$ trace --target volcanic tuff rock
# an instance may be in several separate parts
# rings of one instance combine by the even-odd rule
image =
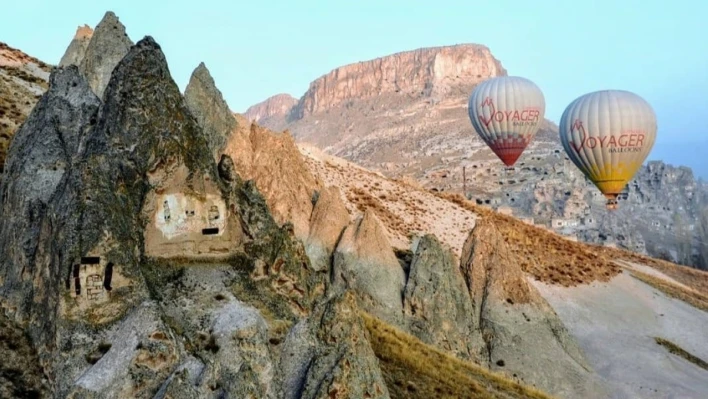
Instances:
[[[54,397],[209,397],[213,395],[273,397],[282,390],[274,370],[282,368],[281,343],[292,326],[307,317],[323,297],[328,272],[311,269],[303,245],[292,236],[292,226],[278,227],[253,181],[243,181],[226,154],[216,166],[201,128],[171,78],[161,49],[149,36],[137,43],[116,66],[101,104],[76,66],[61,67],[52,75],[51,85],[13,142],[8,171],[10,179],[2,188],[0,301],[5,312],[27,328]],[[305,363],[288,366],[297,370],[309,370],[297,390],[319,398],[335,389],[354,392],[367,391],[374,397],[388,397],[356,310],[340,301],[328,307],[314,319],[312,356]],[[206,203],[211,224],[213,209],[225,232],[212,238],[191,237],[175,246],[155,233],[174,234],[162,221],[187,222],[173,198],[183,198],[189,219],[191,203],[203,219],[202,201]],[[8,382],[15,391],[19,382],[28,381],[27,389],[38,389],[36,371]],[[14,327],[3,324],[3,334]]]
[[[75,205],[72,209],[77,210],[72,193],[67,192],[67,186],[72,185],[77,189],[78,183],[67,176],[78,162],[77,151],[84,146],[88,130],[95,123],[99,102],[79,73],[76,66],[57,69],[50,77],[50,89],[41,99],[13,140],[8,159],[6,173],[0,192],[0,216],[0,293],[4,306],[9,306],[17,319],[31,322],[30,336],[38,347],[43,366],[50,362],[56,334],[56,313],[63,281],[68,281],[72,254],[70,250],[62,245],[68,239],[65,225],[74,226],[80,222],[62,206]]]
[[[86,50],[93,35],[93,29],[87,25],[79,26],[74,37],[67,48],[58,65],[60,66],[79,65],[85,56]]]
[[[250,107],[243,113],[244,117],[253,122],[263,123],[272,117],[280,117],[287,116],[294,106],[298,103],[298,99],[295,98],[288,94],[282,93],[273,96],[260,103]]]
[[[462,258],[461,269],[467,284],[473,307],[473,315],[485,344],[485,360],[490,368],[511,374],[523,381],[563,397],[607,397],[576,343],[553,310],[534,287],[529,284],[519,265],[514,263],[506,243],[492,222],[480,218],[465,246]]]
[[[404,292],[403,311],[407,318],[408,330],[424,342],[432,344],[453,354],[458,358],[472,360],[477,363],[487,360],[480,357],[484,345],[481,335],[477,333],[477,325],[471,300],[456,258],[449,249],[443,247],[433,235],[425,235],[416,242],[408,279]]]
[[[186,100],[190,110],[196,117],[203,129],[209,143],[209,146],[216,160],[219,159],[228,138],[236,127],[237,123],[227,104],[224,100],[222,94],[216,86],[214,81],[209,71],[202,61],[193,72],[184,94]]]
[[[351,289],[358,295],[362,308],[387,321],[396,324],[401,324],[402,295],[406,278],[405,273],[395,255],[379,219],[373,211],[367,210],[364,215],[346,227],[340,239],[335,252],[332,273],[333,286],[338,290]]]
[[[298,340],[286,340],[284,354],[308,353],[300,364],[306,365],[305,373],[296,376],[284,375],[285,380],[291,380],[297,376],[303,384],[294,384],[293,389],[285,392],[286,397],[309,399],[321,399],[341,397],[382,399],[390,397],[376,357],[369,342],[365,327],[358,313],[359,309],[354,294],[346,291],[335,296],[314,310]],[[292,361],[286,359],[285,364]],[[288,388],[293,385],[283,385]]]
[[[291,222],[296,236],[302,240],[306,240],[309,234],[310,217],[313,209],[313,198],[315,191],[321,188],[321,183],[312,176],[305,163],[292,138],[287,132],[275,133],[254,124],[249,125],[242,117],[237,119],[237,127],[227,142],[224,152],[233,159],[239,174],[246,180],[253,180],[258,188],[263,194],[273,215],[280,224]]]
[[[81,58],[79,66],[81,71],[86,77],[90,86],[99,98],[103,98],[104,91],[111,77],[111,73],[120,60],[126,55],[133,43],[126,33],[125,28],[113,12],[108,11],[96,27],[86,48],[84,56]]]
[[[47,88],[49,76],[52,67],[37,59],[28,55],[17,49],[11,47],[4,43],[0,42],[0,178],[3,171],[7,152],[12,138],[21,124],[35,105],[42,94]]]
[[[320,191],[313,210],[311,218],[309,235],[306,242],[306,252],[313,266],[316,270],[325,270],[329,268],[332,262],[332,255],[344,229],[350,222],[350,215],[342,200],[340,188],[329,186]]]

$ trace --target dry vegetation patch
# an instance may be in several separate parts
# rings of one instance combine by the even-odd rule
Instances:
[[[679,356],[703,369],[708,370],[708,362],[701,359],[688,352],[676,344],[666,339],[659,337],[655,337],[656,343],[664,347],[671,353],[675,355]]]
[[[491,219],[499,230],[510,249],[515,260],[523,270],[543,282],[566,286],[574,286],[595,281],[608,281],[621,272],[621,268],[604,255],[599,255],[593,246],[568,240],[554,233],[538,227],[529,225],[510,216],[504,215],[466,200],[459,194],[440,193],[440,196],[483,217]]]
[[[629,270],[629,272],[632,276],[662,292],[668,296],[685,302],[701,310],[708,312],[708,296],[700,292],[685,288],[668,280],[645,273],[635,270]]]
[[[545,399],[552,397],[536,389],[522,385],[501,374],[494,373],[476,364],[465,362],[424,343],[416,338],[397,329],[366,313],[360,312],[371,337],[371,345],[378,359],[388,388],[392,398],[465,398],[476,399],[499,398],[522,398]]]
[[[700,293],[708,295],[708,272],[692,268],[671,263],[667,261],[661,260],[624,250],[612,248],[598,247],[598,251],[602,252],[607,256],[616,259],[622,259],[636,263],[647,265],[659,271],[680,283],[692,288]]]
[[[513,217],[501,214],[493,210],[466,200],[459,194],[439,193],[439,197],[444,198],[481,216],[490,218],[496,224],[524,271],[532,275],[543,282],[571,286],[598,281],[607,281],[621,272],[622,268],[613,261],[624,260],[649,266],[661,272],[696,291],[692,292],[659,278],[647,275],[642,277],[643,281],[653,281],[652,285],[660,289],[672,292],[673,297],[684,300],[693,305],[705,310],[703,303],[708,300],[708,272],[703,271],[653,258],[622,249],[606,247],[567,240],[561,236],[545,229],[527,224]]]

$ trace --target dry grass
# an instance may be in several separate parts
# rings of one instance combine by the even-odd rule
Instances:
[[[608,281],[621,272],[621,268],[612,262],[608,257],[598,253],[596,247],[581,243],[568,240],[554,233],[538,227],[529,225],[513,217],[504,215],[466,200],[460,194],[441,193],[437,196],[448,200],[483,217],[491,219],[499,230],[522,269],[539,280],[548,283],[566,286],[574,286],[595,281]]]
[[[570,286],[597,281],[607,281],[619,273],[622,269],[613,261],[624,260],[641,264],[654,268],[686,286],[693,288],[697,292],[682,293],[679,299],[690,298],[685,301],[694,305],[707,299],[698,299],[695,295],[706,298],[704,294],[708,294],[708,272],[695,269],[642,255],[626,250],[570,241],[557,234],[539,227],[529,225],[513,217],[502,214],[464,199],[460,194],[440,193],[436,195],[450,201],[483,217],[491,218],[500,230],[511,250],[517,257],[524,271],[544,282],[566,286]],[[677,289],[686,290],[656,277],[647,276],[673,292]]]
[[[520,384],[500,374],[494,373],[480,366],[460,360],[420,341],[416,338],[393,327],[366,313],[360,312],[371,337],[371,343],[379,362],[392,398],[465,398],[476,399],[499,398],[522,398],[545,399],[551,397],[543,392]]]
[[[685,302],[697,308],[708,312],[708,295],[705,295],[698,291],[688,289],[664,279],[645,273],[635,270],[629,270],[629,272],[632,276],[664,293],[668,296]]]
[[[363,213],[367,209],[371,209],[384,224],[384,225],[388,226],[397,233],[405,235],[409,232],[403,219],[398,216],[387,208],[381,201],[387,199],[384,197],[378,197],[373,196],[366,191],[355,187],[350,191],[346,191],[348,201],[355,205],[359,211]]]
[[[607,256],[616,259],[622,259],[636,263],[647,265],[659,271],[677,281],[701,293],[708,294],[708,272],[685,266],[675,264],[662,260],[653,258],[628,251],[619,249],[601,247],[597,249],[602,252]]]
[[[671,353],[675,355],[679,356],[703,369],[708,370],[708,362],[705,361],[693,355],[682,348],[676,344],[670,341],[660,337],[655,337],[656,343],[664,347]]]

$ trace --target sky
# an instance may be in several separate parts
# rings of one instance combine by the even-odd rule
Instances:
[[[206,1],[99,1],[5,1],[0,19],[0,40],[48,63],[57,64],[79,25],[95,26],[108,9],[116,13],[134,43],[149,34],[161,45],[177,85],[184,90],[193,69],[201,62],[205,62],[231,109],[238,113],[276,93],[288,93],[299,98],[313,80],[339,66],[416,48],[474,42],[486,45],[511,75],[523,76],[535,82],[544,93],[547,106],[546,117],[557,123],[565,107],[580,95],[596,90],[611,89],[629,90],[645,98],[656,111],[659,129],[655,146],[649,159],[662,159],[674,165],[688,165],[708,179],[708,125],[701,120],[708,115],[708,28],[704,18],[708,13],[708,1],[624,0],[567,1],[553,0],[427,1],[369,0],[347,1]]]

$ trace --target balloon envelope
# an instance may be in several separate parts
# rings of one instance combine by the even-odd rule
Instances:
[[[641,97],[631,92],[619,90],[606,90],[586,94],[576,99],[567,107],[562,116],[559,127],[560,137],[563,147],[571,160],[598,188],[608,199],[608,208],[613,209],[616,204],[616,198],[639,169],[654,145],[657,129],[656,116],[651,106]]]
[[[545,111],[545,99],[540,89],[532,82],[526,78],[511,76],[504,76],[488,79],[477,85],[470,95],[468,105],[468,114],[474,128],[479,135],[505,165],[511,166],[515,163],[537,132],[544,117]]]

